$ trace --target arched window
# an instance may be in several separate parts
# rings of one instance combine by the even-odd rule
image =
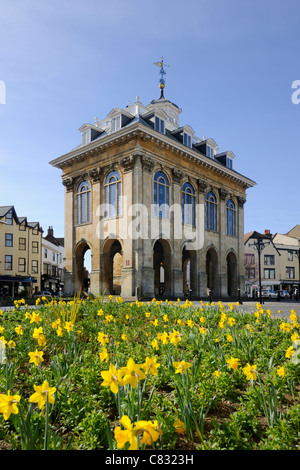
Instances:
[[[226,234],[228,235],[235,236],[236,234],[236,212],[235,205],[233,201],[229,199],[226,204]]]
[[[89,223],[91,220],[91,191],[90,184],[88,181],[84,181],[79,184],[77,192],[77,223],[80,224]]]
[[[217,203],[215,195],[211,192],[208,192],[207,196],[206,197],[206,228],[210,230],[216,231],[217,229]]]
[[[105,202],[106,206],[105,215],[107,217],[115,217],[120,215],[121,211],[121,179],[120,175],[118,171],[111,171],[107,176],[105,182]]]
[[[184,183],[183,187],[182,188],[182,223],[193,225],[195,225],[195,195],[194,190],[191,184],[189,183]]]
[[[169,218],[169,184],[166,176],[163,172],[159,171],[154,175],[154,215],[158,216],[162,218]]]

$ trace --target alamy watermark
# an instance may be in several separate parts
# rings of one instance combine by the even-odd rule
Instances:
[[[300,102],[300,80],[297,80],[293,81],[291,88],[295,89],[295,90],[292,94],[292,95],[291,99],[293,104],[299,104]]]
[[[117,234],[122,239],[150,239],[154,240],[159,238],[181,240],[186,243],[186,249],[194,250],[198,250],[202,248],[204,244],[204,204],[185,204],[184,209],[189,216],[190,222],[194,217],[194,224],[190,223],[182,223],[182,206],[179,204],[157,206],[152,204],[149,208],[144,205],[139,203],[128,206],[127,201],[127,196],[122,196],[120,206],[122,209],[121,217],[108,217],[107,214],[115,212],[115,205],[100,204],[96,211],[96,215],[99,219],[96,229],[97,237],[101,239],[107,238],[109,233],[109,238],[114,238]],[[167,214],[166,217],[155,216],[154,214]]]
[[[0,80],[0,104],[6,104],[6,85],[4,81],[2,80]]]

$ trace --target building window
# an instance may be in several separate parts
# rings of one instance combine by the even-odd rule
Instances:
[[[38,242],[36,241],[32,241],[32,253],[37,253],[39,252],[38,247]]]
[[[195,225],[195,195],[193,187],[189,183],[185,183],[183,186],[182,191],[182,223],[193,225]]]
[[[190,135],[184,132],[183,135],[183,144],[186,146],[191,148],[192,146],[192,139]]]
[[[267,279],[275,279],[275,269],[273,268],[265,268],[264,271],[264,278]]]
[[[106,203],[105,217],[115,217],[121,215],[121,179],[120,175],[118,171],[111,171],[107,176],[105,182],[105,205]]]
[[[292,251],[288,251],[288,261],[293,261],[293,252]]]
[[[21,272],[25,272],[26,270],[26,262],[25,258],[19,258],[18,261],[18,271]]]
[[[155,130],[164,134],[165,132],[165,125],[164,120],[161,119],[156,116],[155,119],[155,127],[154,125]]]
[[[118,116],[114,118],[111,121],[111,131],[113,132],[121,128],[121,116]]]
[[[216,231],[217,229],[217,203],[215,195],[211,192],[209,192],[206,197],[206,228],[210,230]]]
[[[232,159],[227,157],[226,160],[226,164],[227,168],[232,169],[233,167],[233,163]]]
[[[214,152],[213,148],[207,145],[206,148],[206,154],[209,158],[213,159],[214,157]]]
[[[169,218],[169,184],[166,176],[163,172],[159,171],[154,175],[154,215],[163,218]]]
[[[19,238],[19,250],[24,251],[26,250],[26,238]]]
[[[286,279],[295,279],[295,267],[286,267]]]
[[[5,236],[5,246],[8,247],[13,247],[13,234],[6,233]]]
[[[5,255],[5,270],[10,270],[8,271],[12,270],[12,255]]]
[[[245,275],[246,279],[255,279],[255,268],[251,268],[247,267],[249,268],[246,267],[245,270]]]
[[[244,256],[245,264],[248,265],[255,264],[255,255],[253,254],[245,254]]]
[[[77,195],[77,223],[80,224],[89,223],[91,220],[91,192],[90,185],[88,181],[84,181],[82,182],[81,182],[78,188]]]
[[[38,261],[36,260],[32,260],[32,274],[38,274]]]
[[[7,225],[13,225],[13,214],[11,209],[6,215],[5,217],[5,221]]]
[[[47,259],[47,248],[45,248],[44,251],[44,258]]]
[[[273,255],[264,255],[264,264],[267,265],[274,265],[275,263],[275,256]]]
[[[21,231],[25,231],[26,229],[25,223],[23,223],[19,225],[19,230]]]
[[[226,233],[227,235],[236,236],[236,211],[234,202],[232,200],[228,200],[226,204]]]

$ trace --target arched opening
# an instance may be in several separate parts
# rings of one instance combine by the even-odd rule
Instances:
[[[182,251],[182,260],[183,282],[183,294],[186,295],[193,296],[197,295],[197,271],[196,254],[196,250],[188,250],[185,246]]]
[[[171,253],[169,245],[167,241],[162,239],[160,239],[155,242],[153,249],[153,258],[154,280],[154,291],[155,297],[166,295],[170,295],[171,291]]]
[[[210,248],[207,252],[206,257],[206,265],[207,283],[207,287],[209,290],[212,296],[216,298],[219,294],[218,281],[218,256],[216,251],[214,248]]]
[[[92,253],[90,247],[87,242],[84,240],[80,242],[75,251],[75,292],[88,292],[90,288],[91,259]]]
[[[231,252],[227,255],[226,259],[227,265],[227,288],[228,296],[232,297],[237,295],[237,290],[238,286],[237,279],[237,260],[236,255],[232,252]]]
[[[117,295],[121,295],[121,279],[123,264],[123,260],[122,247],[120,242],[116,239],[109,239],[104,245],[102,254],[103,260],[102,266],[103,268],[103,279],[104,289],[106,294]]]

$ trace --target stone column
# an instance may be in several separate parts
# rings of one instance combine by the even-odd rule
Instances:
[[[100,186],[101,169],[98,167],[89,171],[88,175],[90,180],[92,184],[91,191],[91,212],[92,224],[91,239],[93,250],[92,248],[91,261],[90,286],[91,292],[96,295],[101,295],[100,276],[100,239],[99,234],[97,228],[99,220],[99,214],[98,208],[101,203]]]
[[[74,295],[74,273],[75,263],[73,251],[74,243],[74,200],[73,202],[74,194],[74,180],[72,177],[64,178],[62,182],[65,187],[65,218],[64,222],[65,226],[64,232],[64,293],[68,295]]]
[[[136,294],[135,271],[135,256],[133,248],[133,242],[131,230],[132,226],[133,216],[129,214],[136,199],[136,192],[137,190],[135,177],[135,159],[133,155],[125,157],[119,161],[119,164],[122,169],[122,195],[127,197],[123,202],[122,213],[122,221],[120,221],[122,225],[123,253],[123,267],[121,273],[121,297],[125,299],[130,298]]]
[[[142,297],[151,298],[155,297],[154,288],[154,280],[153,257],[152,235],[151,228],[151,224],[153,213],[152,214],[153,192],[153,169],[155,165],[155,161],[150,157],[143,155],[141,157],[141,168],[142,172],[141,179],[141,189],[142,191],[139,196],[139,200],[144,207],[146,208],[144,232],[141,241],[141,250],[140,257],[142,262],[138,264],[141,266],[141,278],[140,293]]]
[[[183,281],[182,258],[182,245],[183,239],[178,237],[179,233],[178,228],[182,226],[182,179],[184,175],[182,171],[174,168],[172,170],[173,177],[171,189],[172,191],[171,205],[172,203],[175,211],[170,211],[171,233],[171,246],[173,247],[172,260],[172,269],[173,273],[172,278],[172,290],[171,295],[175,297],[181,297],[183,294]]]
[[[245,276],[244,253],[244,204],[246,203],[246,199],[244,195],[242,196],[238,196],[237,199],[238,205],[236,215],[237,219],[236,222],[238,242],[238,259],[237,263],[238,263],[237,269],[238,269],[237,277],[241,295],[243,295],[245,291]]]
[[[219,284],[220,288],[220,295],[223,299],[223,297],[228,297],[228,282],[227,271],[226,248],[225,238],[226,236],[226,205],[225,201],[228,195],[228,191],[222,188],[219,188],[219,201],[218,222],[219,244],[219,261],[220,267],[219,271],[220,275],[220,280]]]
[[[203,220],[197,220],[197,224],[202,224],[204,232],[204,245],[200,249],[198,253],[198,291],[200,298],[207,298],[207,284],[206,261],[206,243],[205,220],[205,214],[206,194],[208,187],[208,183],[201,179],[197,180],[198,191],[196,203],[204,206],[204,216]]]

